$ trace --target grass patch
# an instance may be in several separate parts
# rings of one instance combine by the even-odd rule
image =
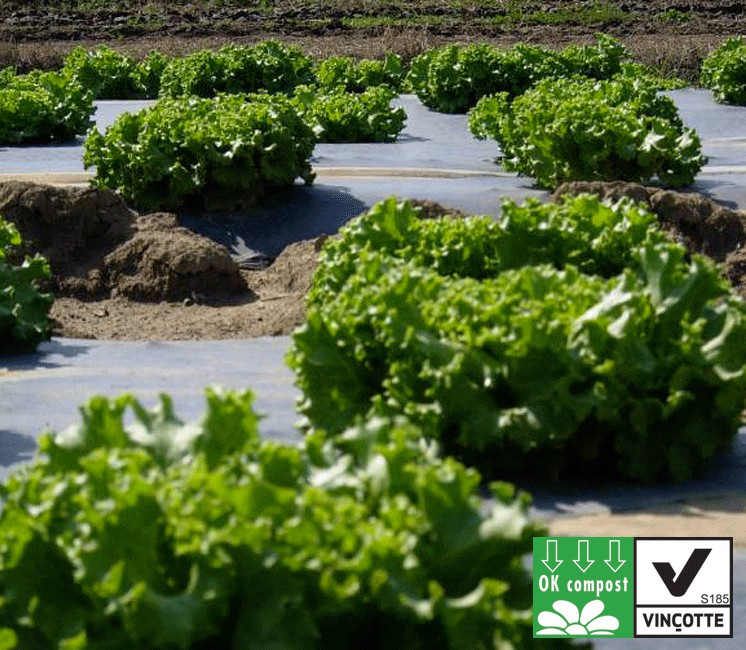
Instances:
[[[459,20],[456,16],[433,15],[429,14],[424,14],[407,17],[375,16],[345,17],[341,19],[342,26],[349,29],[364,29],[386,27],[419,27],[426,26],[430,27],[444,25]]]
[[[671,8],[658,14],[657,19],[665,23],[676,24],[681,24],[689,22],[691,20],[691,16],[687,13],[676,9]]]
[[[610,2],[576,3],[554,11],[544,10],[526,10],[527,3],[521,0],[514,0],[505,4],[493,15],[476,17],[472,21],[475,25],[553,25],[572,24],[589,25],[619,23],[632,19],[633,15]],[[342,25],[349,29],[365,29],[387,27],[393,28],[410,27],[431,27],[451,24],[463,19],[456,14],[438,15],[424,13],[404,17],[383,15],[345,17],[341,19]],[[465,3],[460,0],[456,0],[453,4],[454,8],[477,5],[486,7],[499,4],[494,2]]]
[[[614,3],[608,2],[594,2],[590,5],[582,3],[574,3],[565,8],[554,11],[540,10],[525,12],[521,9],[523,2],[516,2],[511,5],[504,17],[504,22],[515,24],[521,23],[525,24],[546,25],[571,24],[591,25],[602,23],[614,23],[623,22],[632,18],[632,14],[623,10]]]

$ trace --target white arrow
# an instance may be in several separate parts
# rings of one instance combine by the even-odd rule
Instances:
[[[609,559],[605,560],[610,569],[615,573],[627,562],[621,559],[621,555],[620,540],[609,540]]]
[[[547,540],[546,549],[546,559],[542,560],[542,562],[550,572],[554,573],[564,560],[558,560],[557,540]]]
[[[578,540],[578,559],[573,561],[584,574],[595,561],[589,558],[589,540]]]

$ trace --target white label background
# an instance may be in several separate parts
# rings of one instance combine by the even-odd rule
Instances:
[[[636,602],[637,606],[650,605],[702,605],[702,594],[713,595],[724,594],[729,597],[728,603],[719,603],[708,600],[708,604],[729,606],[732,598],[731,587],[730,540],[691,539],[681,540],[674,539],[660,540],[636,540]],[[678,598],[671,595],[652,562],[666,562],[670,563],[677,578],[695,548],[711,548],[712,550],[685,594]]]

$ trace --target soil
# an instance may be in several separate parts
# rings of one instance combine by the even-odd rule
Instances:
[[[18,181],[0,184],[0,213],[16,224],[24,243],[23,253],[39,253],[49,261],[53,277],[49,288],[58,295],[91,299],[122,296],[143,301],[178,300],[200,295],[205,300],[221,301],[246,292],[247,288],[238,267],[225,248],[180,226],[174,215],[159,213],[141,216],[130,210],[119,196],[108,190],[54,187]]]
[[[685,246],[688,250],[705,255],[722,264],[722,271],[741,295],[746,296],[746,212],[729,209],[697,193],[678,192],[631,183],[616,182],[574,182],[561,185],[551,196],[554,201],[567,194],[574,195],[585,192],[597,194],[603,198],[617,199],[627,197],[643,203],[658,216],[663,228],[671,238]]]
[[[0,213],[16,224],[24,242],[22,254],[39,253],[48,259],[53,277],[45,288],[58,296],[52,310],[56,335],[81,338],[120,339],[183,339],[240,338],[287,333],[303,322],[305,315],[304,302],[323,237],[287,247],[267,270],[245,272],[230,256],[226,248],[179,225],[176,216],[164,212],[138,216],[113,192],[91,188],[58,187],[15,181],[0,184]]]
[[[677,33],[738,33],[746,8],[742,0],[706,0],[696,3],[672,3],[666,0],[627,0],[621,3],[583,2],[569,3],[563,0],[529,0],[488,3],[433,0],[366,2],[287,0],[283,2],[253,2],[245,0],[224,0],[220,3],[195,0],[178,3],[152,0],[145,5],[139,0],[116,0],[104,3],[65,2],[39,0],[35,2],[6,2],[0,26],[0,36],[22,40],[78,39],[82,38],[117,39],[150,34],[193,36],[224,34],[238,36],[265,33],[318,35],[333,32],[374,32],[387,24],[399,27],[425,25],[434,32],[449,35],[462,33],[491,35],[508,33],[525,37],[534,36],[538,32],[553,32],[567,36],[597,31],[599,26],[622,34],[666,32],[676,27]],[[592,11],[594,5],[604,5],[613,11]],[[677,16],[664,15],[672,9],[676,10]]]
[[[746,547],[746,497],[743,493],[714,498],[695,498],[687,501],[663,505],[643,511],[604,513],[580,516],[562,516],[549,521],[548,525],[553,535],[574,536],[618,536],[683,537],[696,535],[697,531],[706,530],[709,537],[733,537],[734,546],[741,548]]]
[[[305,321],[305,301],[317,263],[318,253],[329,235],[289,245],[265,270],[242,270],[225,247],[178,225],[177,217],[167,213],[137,215],[113,192],[91,188],[57,187],[12,181],[0,185],[0,212],[16,224],[24,241],[25,253],[42,253],[49,261],[53,276],[47,288],[58,295],[51,312],[55,335],[76,338],[135,340],[175,340],[241,338],[288,334]],[[551,198],[590,191],[611,199],[627,196],[644,203],[658,215],[667,234],[693,251],[707,255],[722,263],[724,273],[744,296],[746,293],[746,213],[731,210],[698,194],[674,192],[623,182],[601,183],[565,183]],[[464,217],[462,213],[430,201],[413,201],[421,210],[421,218]]]
[[[702,57],[727,36],[742,34],[746,20],[746,3],[742,0],[707,0],[697,3],[631,0],[619,3],[582,1],[570,3],[559,0],[509,0],[491,3],[450,0],[388,0],[384,2],[358,2],[295,0],[281,2],[240,0],[169,2],[162,0],[117,0],[95,3],[72,0],[62,3],[50,0],[4,3],[0,22],[0,65],[18,65],[22,71],[34,67],[58,68],[64,54],[79,43],[87,47],[103,42],[140,57],[155,48],[168,53],[182,54],[199,49],[218,47],[227,42],[253,42],[270,38],[296,43],[314,55],[345,54],[376,57],[390,50],[409,58],[428,48],[447,42],[485,41],[505,46],[521,41],[556,46],[592,41],[595,33],[604,31],[621,39],[638,59],[695,81]],[[593,11],[599,6],[608,10]]]
[[[0,184],[0,212],[8,221],[13,221],[21,233],[23,243],[22,254],[39,253],[48,260],[60,282],[69,277],[85,277],[90,269],[100,266],[103,255],[133,235],[135,215],[114,192],[72,187],[63,188],[18,181],[10,181]]]
[[[247,286],[236,263],[230,256],[226,248],[179,225],[176,215],[157,213],[138,217],[135,222],[135,230],[131,238],[116,248],[103,259],[101,276],[111,297],[121,296],[140,301],[177,300],[202,296],[201,300],[221,300],[247,292]]]
[[[57,298],[50,313],[55,322],[55,335],[67,337],[124,340],[181,340],[247,338],[288,334],[305,321],[305,299],[317,261],[318,252],[326,237],[322,236],[317,239],[295,243],[287,247],[268,268],[260,271],[239,271],[246,285],[246,292],[231,302],[203,302],[204,297],[196,294],[179,302],[167,302],[149,303],[131,300],[119,296],[102,300],[88,301],[67,297]]]

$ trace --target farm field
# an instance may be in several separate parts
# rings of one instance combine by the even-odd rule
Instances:
[[[668,641],[648,640],[649,647],[722,648],[746,634],[746,211],[746,46],[743,3],[541,2],[520,1],[310,2],[40,0],[0,3],[0,650],[47,648],[366,648],[371,650],[572,648],[579,638],[599,649],[645,647],[639,625],[669,633],[664,614],[639,618],[637,605],[713,608],[699,625],[715,634],[703,645],[688,622]],[[710,556],[706,586],[690,569]],[[594,562],[610,580],[583,580]],[[642,543],[627,537],[699,537]],[[575,540],[537,541],[547,535],[582,536]],[[568,586],[564,594],[545,593],[554,583]]]
[[[69,0],[62,2],[40,0],[35,2],[3,2],[0,14],[0,65],[18,64],[24,69],[55,66],[75,43],[91,46],[104,42],[141,57],[154,47],[176,55],[229,42],[252,42],[275,37],[292,42],[317,55],[346,54],[377,56],[393,51],[410,58],[428,48],[448,42],[488,41],[505,47],[519,41],[558,47],[591,40],[599,30],[620,38],[641,61],[694,80],[704,54],[725,37],[743,33],[746,5],[739,0],[672,3],[666,0],[612,2],[605,0],[478,0],[469,3],[462,0],[365,0],[357,2],[294,0],[287,2],[268,0],[192,0],[181,3],[135,0]]]

